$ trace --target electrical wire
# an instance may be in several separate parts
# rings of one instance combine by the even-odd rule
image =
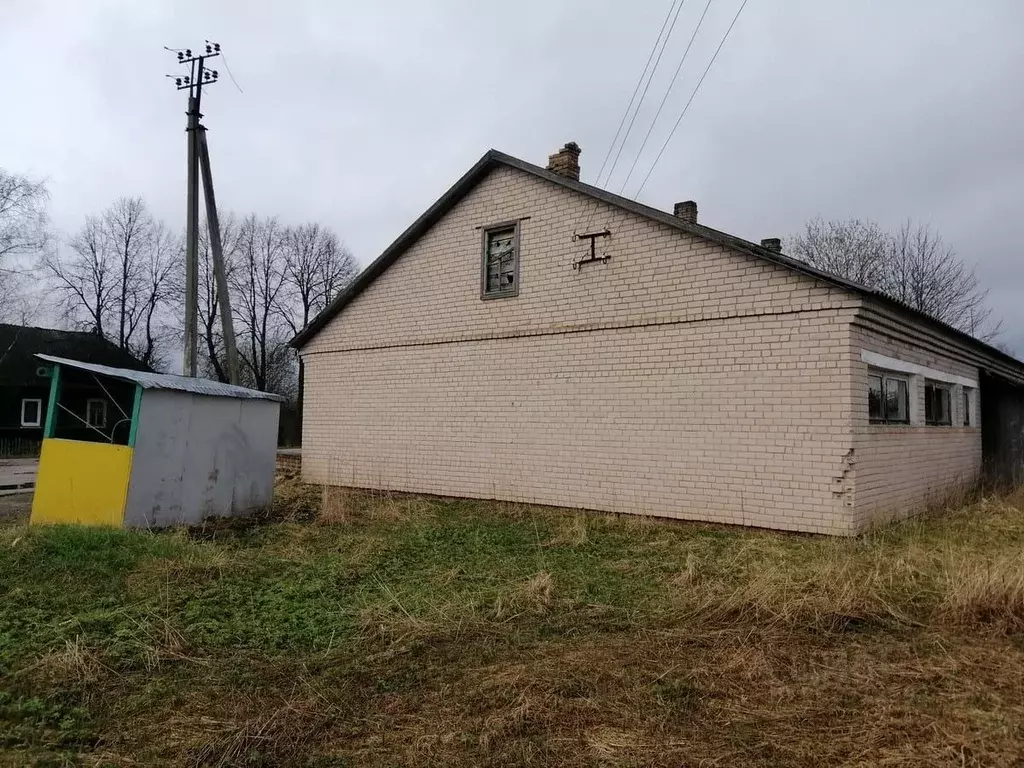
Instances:
[[[675,25],[685,0],[680,0],[668,31],[663,42],[647,81],[625,133],[605,182],[606,186],[610,182],[629,135],[635,122],[659,64]]]
[[[225,68],[231,80],[240,93],[245,93],[240,86],[239,86],[232,73],[229,66],[225,55],[221,51],[221,58],[224,63]]]
[[[668,13],[663,22],[661,29],[642,72],[615,136],[595,181],[595,186],[600,186],[601,175],[613,150],[617,139],[636,99],[636,95],[646,75],[647,80],[626,131],[605,181],[606,186],[610,181],[613,173],[654,76],[685,0],[673,0]],[[601,204],[595,199],[590,206],[590,211],[582,230],[587,231]],[[662,35],[665,31],[665,27],[669,22],[671,16],[671,22],[663,40]],[[651,59],[655,57],[655,50],[657,54],[653,67],[650,67]]]
[[[673,1],[660,29],[658,35],[635,87],[627,107],[621,119],[613,139],[595,180],[595,185],[599,185],[601,177],[614,150],[622,130],[632,110],[636,97],[640,90],[662,38],[662,37],[672,15],[678,0]]]
[[[639,196],[656,167],[696,95],[729,36],[739,17],[747,4],[748,0],[743,1],[705,70],[690,96],[683,110],[666,139],[652,165],[636,193],[634,199]]]
[[[619,193],[621,195],[633,173],[641,157],[672,90],[694,41],[701,27],[713,0],[707,0],[704,10],[695,27],[690,39],[663,97],[640,147],[637,152],[633,162],[620,188]]]

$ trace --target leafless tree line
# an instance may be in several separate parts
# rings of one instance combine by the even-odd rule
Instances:
[[[153,216],[142,198],[120,198],[101,213],[87,217],[82,227],[60,244],[52,236],[45,215],[47,198],[44,184],[0,172],[0,292],[0,321],[27,322],[29,297],[23,306],[14,304],[22,286],[13,283],[27,274],[46,287],[48,304],[68,326],[94,331],[157,370],[175,368],[183,337],[184,238]],[[354,278],[359,266],[333,230],[314,222],[288,227],[275,218],[252,214],[242,218],[230,213],[221,217],[222,238],[243,384],[293,397],[302,383],[299,362],[287,342]],[[223,337],[218,314],[219,296],[215,284],[206,227],[201,228],[199,318],[201,363],[205,374],[222,381],[228,380]]]
[[[0,321],[22,322],[32,314],[32,301],[28,294],[30,279],[27,259],[33,259],[50,244],[50,230],[47,215],[48,194],[45,183],[25,176],[8,172],[0,167]]]
[[[243,383],[264,390],[294,396],[301,383],[301,376],[295,356],[287,345],[288,341],[331,301],[357,273],[358,266],[351,254],[332,230],[317,223],[309,223],[292,227],[282,225],[277,218],[251,215],[241,219],[230,213],[221,220],[222,239]],[[223,381],[228,380],[223,338],[218,317],[219,299],[213,277],[212,255],[205,234],[200,243],[200,276],[199,319],[201,356],[206,374]]]
[[[179,256],[178,238],[151,215],[141,198],[121,198],[101,214],[87,217],[84,226],[68,241],[66,249],[54,249],[45,253],[41,261],[43,272],[52,284],[53,298],[63,317],[74,324],[86,327],[128,351],[145,364],[155,367],[162,365],[165,336],[161,312],[172,299],[169,282]]]
[[[886,232],[874,222],[856,219],[827,221],[819,217],[808,222],[803,232],[792,236],[787,244],[787,252],[815,267],[884,293],[911,307],[983,340],[993,341],[1000,335],[1001,323],[995,319],[987,303],[987,291],[980,284],[973,268],[959,257],[930,226],[907,221],[894,233]]]

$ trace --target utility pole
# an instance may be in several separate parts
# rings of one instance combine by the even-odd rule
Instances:
[[[225,345],[229,382],[235,385],[239,384],[239,373],[237,351],[233,323],[219,223],[219,217],[217,212],[206,132],[206,128],[200,127],[196,134],[199,147],[199,155],[205,199],[211,251],[214,264],[215,283],[218,296],[218,304]]]
[[[186,260],[183,374],[194,378],[197,374],[198,338],[198,190],[200,167],[202,175],[218,303],[225,343],[230,383],[237,384],[239,380],[237,353],[222,248],[205,128],[199,122],[202,116],[200,110],[203,85],[218,82],[218,71],[205,68],[205,60],[220,56],[220,44],[206,41],[204,54],[193,56],[191,49],[176,52],[179,64],[190,66],[190,75],[175,77],[177,90],[189,90],[187,133],[188,146]]]

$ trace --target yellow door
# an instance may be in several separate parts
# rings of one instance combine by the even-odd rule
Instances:
[[[133,449],[127,446],[50,438],[43,441],[31,515],[31,524],[75,523],[121,527],[123,520]]]

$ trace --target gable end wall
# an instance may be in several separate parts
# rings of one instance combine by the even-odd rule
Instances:
[[[861,301],[841,289],[609,206],[513,169],[500,167],[487,177],[303,348],[306,393],[302,474],[310,482],[504,500],[830,533],[853,532],[851,465],[853,399],[850,324]],[[480,301],[480,228],[509,219],[521,220],[520,291],[516,298]],[[614,234],[597,245],[611,260],[571,269],[588,246],[571,241],[572,232],[607,228]]]

